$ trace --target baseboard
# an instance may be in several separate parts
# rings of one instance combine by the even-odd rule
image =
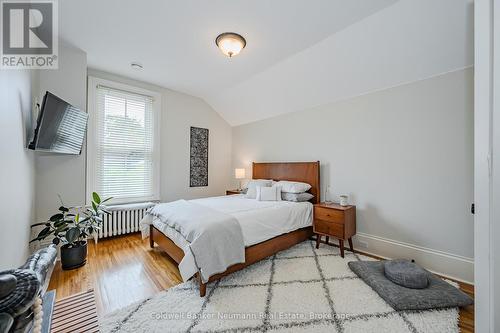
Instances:
[[[449,278],[470,284],[474,284],[474,261],[473,259],[411,244],[363,233],[358,233],[353,237],[354,249],[363,252],[387,259],[401,258],[410,259],[414,259],[416,263],[433,272]]]

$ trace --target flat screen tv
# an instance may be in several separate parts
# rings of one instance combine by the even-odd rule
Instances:
[[[51,93],[47,91],[44,97],[41,109],[38,117],[33,139],[28,148],[33,150],[57,153],[77,155],[81,153],[82,146],[86,131],[88,117],[87,113],[80,110]]]

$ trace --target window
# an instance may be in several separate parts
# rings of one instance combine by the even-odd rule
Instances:
[[[113,197],[113,203],[124,203],[157,200],[159,196],[159,188],[158,165],[159,161],[158,138],[158,118],[160,107],[160,97],[155,93],[116,83],[95,78],[89,78],[89,125],[87,165],[87,199],[92,191],[96,191],[103,197]]]

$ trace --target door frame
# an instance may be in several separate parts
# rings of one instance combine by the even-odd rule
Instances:
[[[475,328],[477,332],[491,332],[500,331],[500,318],[495,317],[496,310],[500,307],[500,285],[499,281],[500,263],[500,177],[498,173],[500,169],[500,112],[500,91],[494,87],[500,87],[500,62],[497,58],[500,54],[500,43],[496,40],[500,34],[500,2],[493,0],[476,0],[474,4],[475,21],[474,25],[475,49],[475,80],[474,87],[475,91],[474,114],[474,189],[475,213],[474,217],[475,305]]]

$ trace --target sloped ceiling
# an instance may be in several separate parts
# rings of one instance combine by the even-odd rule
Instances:
[[[87,52],[90,67],[130,77],[204,98],[232,126],[300,110],[431,76],[471,65],[473,61],[473,0],[271,0],[223,0],[145,1],[123,0],[60,0],[60,34],[63,39]],[[240,55],[232,59],[225,58],[215,46],[214,39],[220,32],[235,31],[247,38],[247,46]],[[132,60],[144,64],[144,71],[135,71],[129,67]]]

